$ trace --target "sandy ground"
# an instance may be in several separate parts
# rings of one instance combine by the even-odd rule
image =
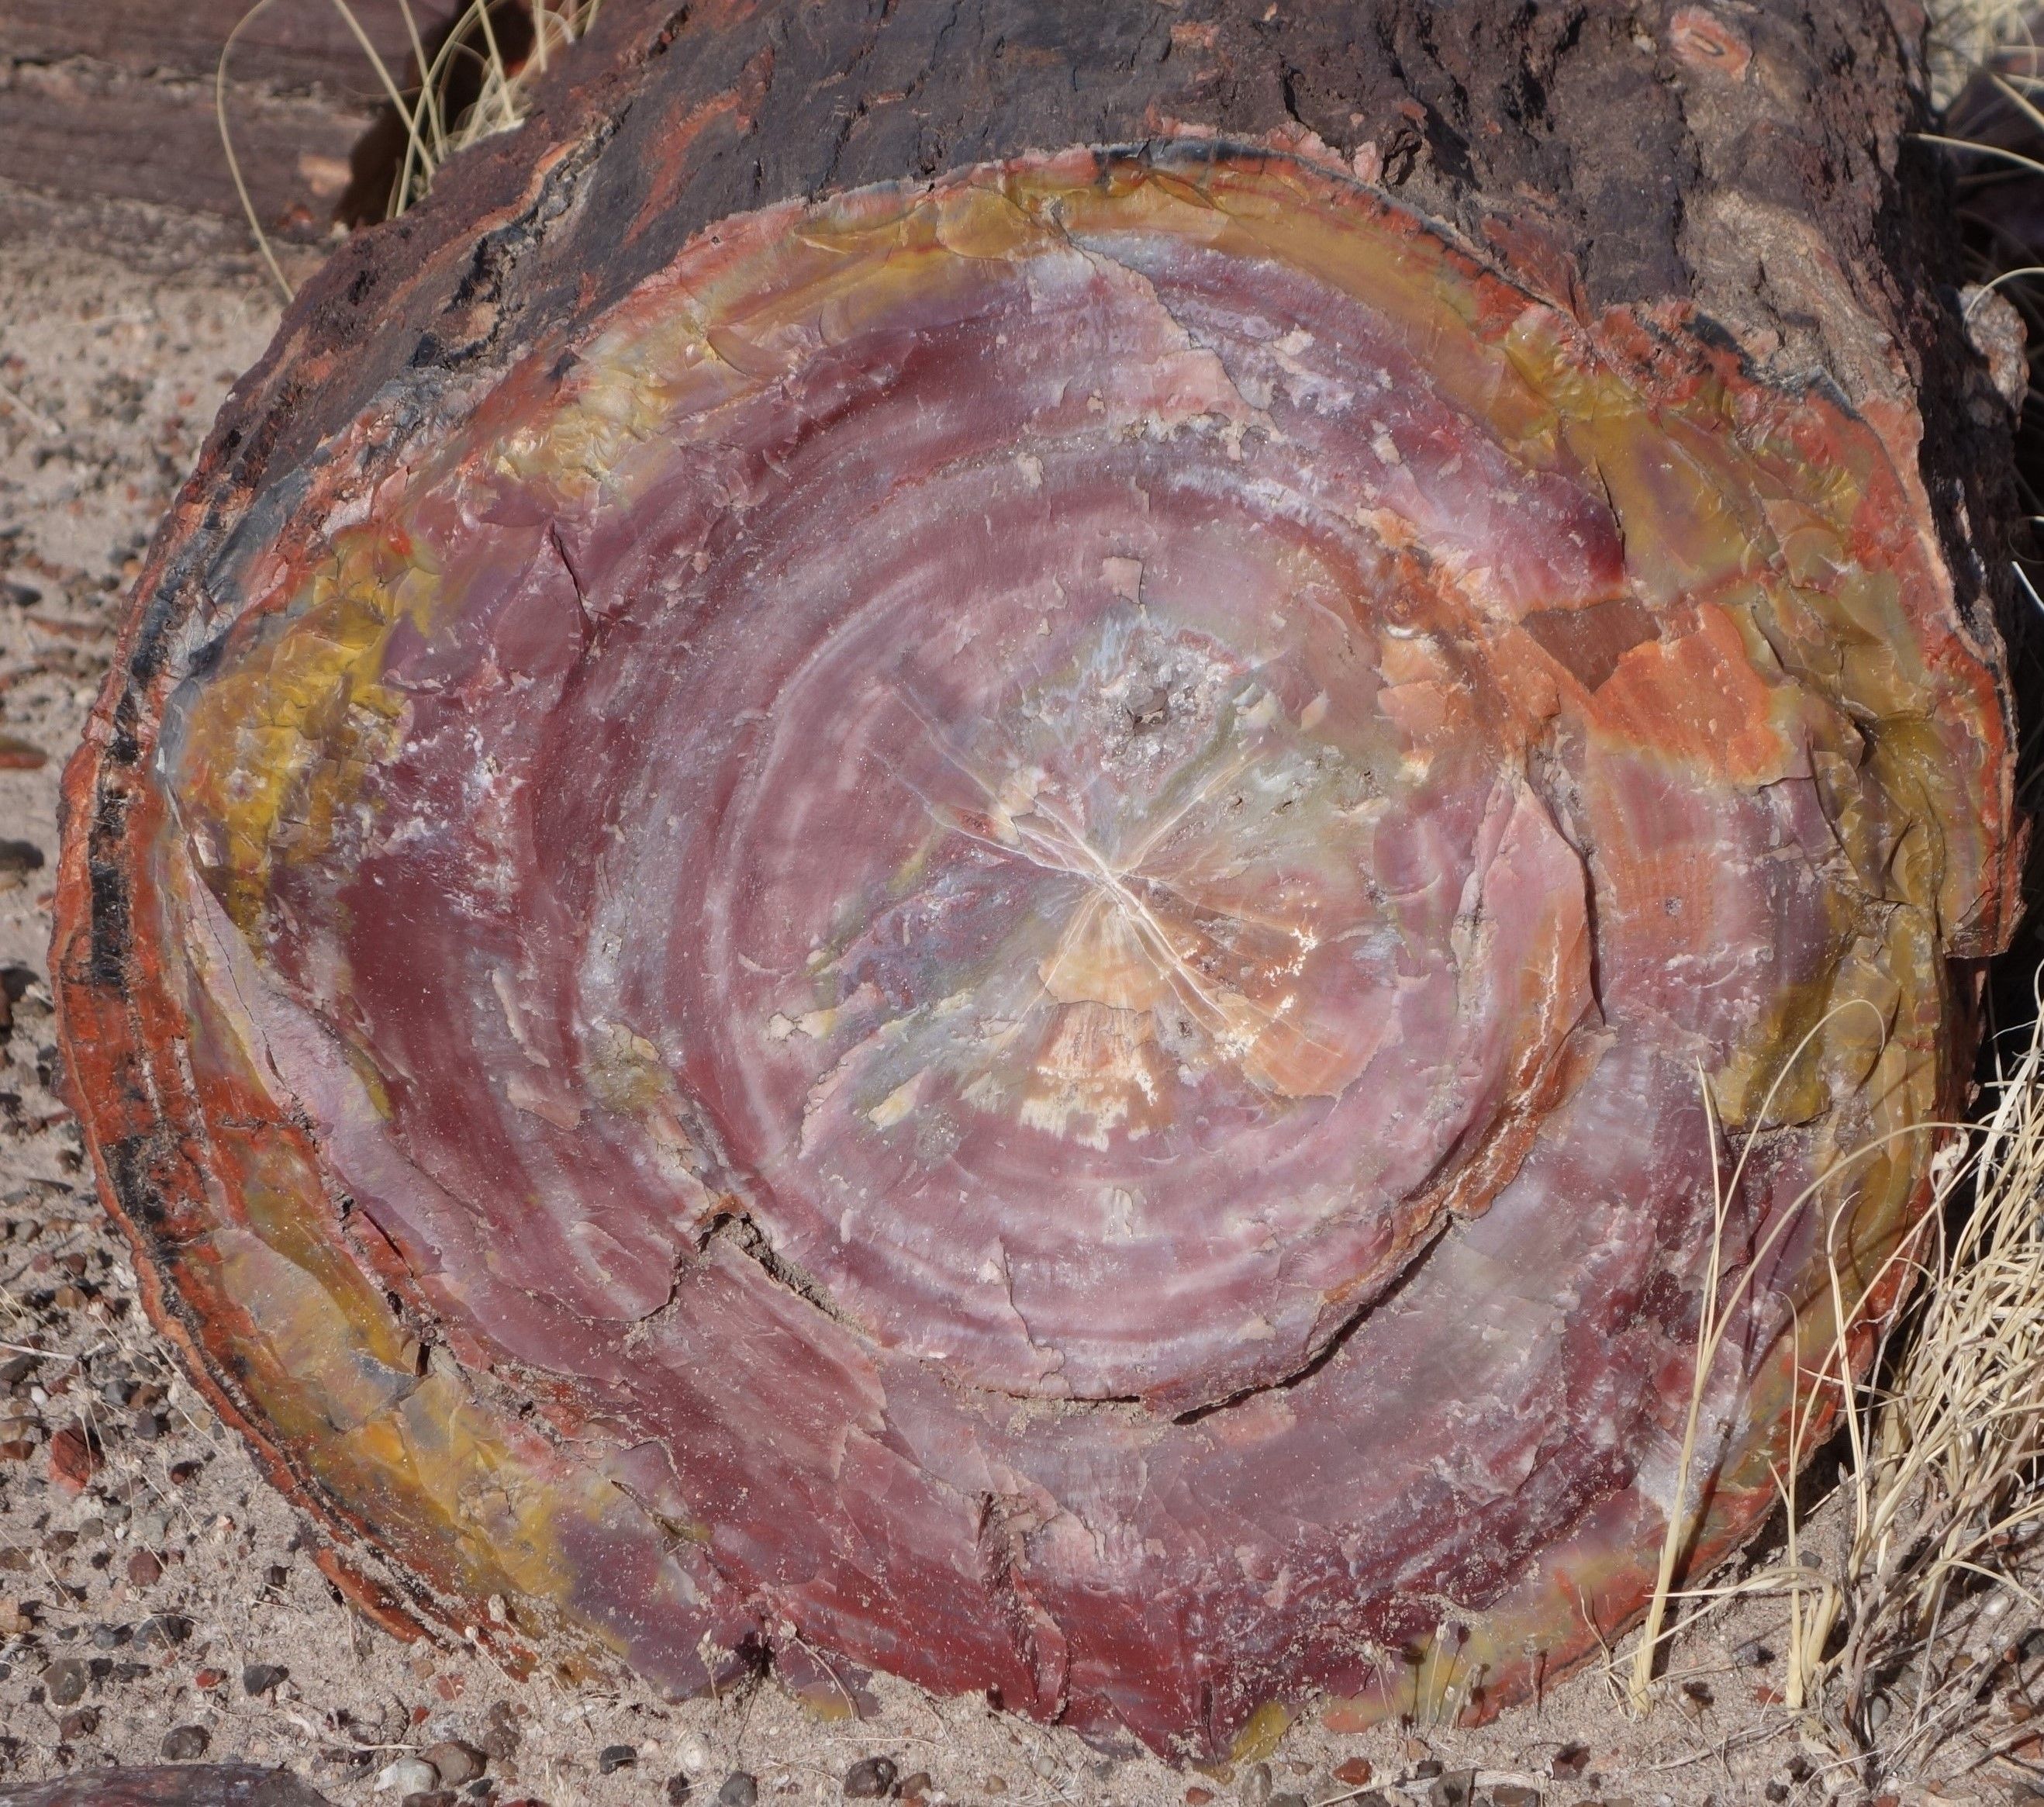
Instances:
[[[486,1759],[479,1778],[441,1751],[457,1798],[602,1804],[680,1800],[672,1778],[691,1778],[695,1802],[744,1798],[733,1771],[755,1778],[759,1801],[836,1801],[855,1762],[884,1755],[908,1796],[1023,1807],[1100,1803],[1343,1801],[1453,1801],[1463,1772],[1496,1804],[1868,1801],[1873,1793],[1772,1705],[1767,1611],[1715,1622],[1679,1647],[1664,1705],[1644,1722],[1627,1719],[1602,1674],[1587,1674],[1484,1731],[1396,1726],[1346,1736],[1305,1715],[1266,1759],[1210,1777],[1100,1752],[1070,1736],[882,1682],[877,1718],[822,1724],[770,1682],[717,1702],[667,1703],[624,1680],[609,1691],[513,1680],[472,1652],[397,1643],[349,1613],[305,1555],[316,1534],[260,1480],[243,1448],[198,1400],[140,1310],[125,1247],[100,1215],[57,1069],[46,959],[59,774],[99,682],[136,559],[234,375],[258,356],[277,320],[276,298],[250,260],[221,256],[138,271],[136,259],[83,250],[60,221],[0,244],[0,981],[6,986],[0,1067],[0,1807],[12,1782],[171,1755],[286,1765],[340,1804],[392,1803],[436,1785],[411,1755],[459,1740]],[[1995,1671],[1979,1736],[1948,1742],[1930,1767],[1958,1780],[1883,1789],[1896,1801],[2008,1801],[2042,1747],[2024,1732],[2042,1655]],[[79,1424],[98,1432],[105,1465],[87,1476],[74,1459]],[[272,1686],[245,1665],[279,1666],[288,1676]]]

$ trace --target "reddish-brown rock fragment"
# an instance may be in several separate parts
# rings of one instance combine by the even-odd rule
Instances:
[[[51,1478],[62,1489],[75,1494],[83,1489],[104,1460],[88,1431],[75,1424],[57,1432],[51,1440],[48,1452]]]

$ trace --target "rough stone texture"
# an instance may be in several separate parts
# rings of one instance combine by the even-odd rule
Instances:
[[[717,283],[772,267],[775,235],[830,244],[898,197],[781,215],[697,243],[678,313],[688,330],[662,340],[659,294],[612,312],[703,228],[745,210],[874,183],[932,177],[1035,147],[1152,140],[1143,153],[1015,179],[1112,209],[1177,187],[1282,216],[1350,211],[1383,236],[1377,256],[1445,271],[1431,304],[1533,323],[1562,440],[1635,409],[1717,448],[1776,527],[1799,509],[1822,540],[1784,536],[1746,635],[1713,638],[1696,609],[1691,523],[1625,487],[1657,467],[1652,436],[1576,459],[1584,569],[1522,586],[1497,578],[1514,658],[1712,777],[1597,815],[1624,794],[1552,748],[1532,827],[1511,809],[1477,863],[1539,871],[1541,836],[1646,865],[1680,843],[1697,874],[1669,891],[1666,917],[1709,893],[1706,848],[1772,925],[1721,944],[1843,979],[1706,1021],[1716,982],[1663,990],[1666,961],[1608,939],[1592,971],[1605,1017],[1636,1006],[1701,1038],[1720,1112],[1774,1134],[1739,1205],[1742,1248],[1787,1225],[1795,1194],[1858,1130],[1907,1128],[1950,1099],[1966,1046],[1963,959],[2008,928],[2011,833],[2004,702],[1966,522],[2003,419],[1955,321],[1919,280],[1894,167],[1909,115],[1908,60],[1878,10],[1665,17],[1593,9],[706,8],[685,15],[619,3],[566,84],[517,139],[465,163],[420,213],[350,248],[309,291],[242,388],[145,571],[121,663],[74,768],[59,951],[69,1046],[102,1175],[167,1291],[156,1302],[286,1483],[398,1559],[335,1576],[394,1623],[415,1613],[501,1639],[509,1655],[594,1640],[680,1687],[712,1686],[769,1651],[784,1668],[844,1654],[1153,1743],[1221,1750],[1313,1686],[1479,1713],[1536,1683],[1636,1606],[1663,1509],[1707,1235],[1704,1128],[1685,1067],[1573,1060],[1508,1068],[1563,1125],[1514,1197],[1411,1258],[1442,1220],[1431,1205],[1393,1235],[1369,1285],[1173,1363],[1071,1362],[1064,1394],[1018,1371],[1012,1344],[976,1352],[952,1379],[1021,1399],[1093,1402],[1000,1424],[932,1378],[949,1355],[920,1307],[891,1324],[859,1278],[783,1261],[800,1232],[734,1205],[775,1151],[727,1161],[702,1085],[667,1097],[691,1055],[647,1040],[564,1067],[514,993],[494,1009],[425,925],[487,865],[483,836],[379,927],[352,895],[353,792],[245,814],[294,743],[237,741],[303,707],[290,732],[347,775],[417,770],[409,736],[440,691],[494,708],[505,675],[548,685],[644,632],[626,517],[577,514],[574,471],[603,471],[701,403],[662,398],[694,335],[770,393],[819,380],[732,325]],[[378,1119],[458,1198],[476,1173],[520,1198],[545,1131],[568,1134],[584,1108],[561,1075],[643,1121],[694,1224],[634,1223],[597,1158],[567,1249],[506,1231],[375,1165]],[[1724,1463],[1703,1549],[1750,1528],[1765,1497],[1788,1303],[1815,1259],[1806,1236],[1765,1244],[1780,1284],[1755,1305],[1713,1407]],[[1058,949],[1031,951],[1059,1008],[1127,1009],[1143,963],[1108,958],[1082,903]],[[657,845],[660,818],[591,778],[595,809],[563,817],[567,921],[648,888],[605,892],[589,847],[607,810],[634,852]],[[1810,998],[1872,1002],[1893,1032],[1888,1051],[1820,1036],[1778,1112],[1764,1094],[1809,1018]],[[1850,1194],[1868,1277],[1922,1195],[1922,1151]],[[413,559],[432,553],[481,611],[482,639],[440,645]],[[451,1091],[506,1033],[536,1070],[483,1135],[482,1090]],[[1502,260],[1509,291],[1353,185],[1382,183]],[[355,1035],[384,1102],[358,1109],[352,1080],[271,997]],[[1243,1071],[1284,1096],[1317,1096],[1297,1054],[1253,1037]],[[1520,1396],[1473,1378],[1471,1330],[1534,1355]],[[1455,452],[1391,512],[1420,532],[1429,568],[1454,548],[1449,524],[1420,521]],[[1525,551],[1530,489],[1466,557],[1494,575]],[[1108,601],[1141,609],[1143,558],[1105,546],[1089,567]],[[807,344],[898,312],[912,341],[914,289],[844,317],[795,316]],[[920,1108],[917,1071],[860,1098],[882,1132]],[[1405,1441],[1313,1400],[1400,1398]],[[1392,364],[1334,333],[1335,382]],[[1819,954],[1818,873],[1853,926]],[[1115,326],[1129,369],[1185,350]],[[1460,1209],[1479,1213],[1520,1170],[1513,1150]],[[1598,1390],[1616,1375],[1641,1386],[1622,1429]],[[885,973],[883,992],[939,1002],[929,975]],[[1573,1286],[1608,1233],[1624,1271]],[[1136,397],[1137,440],[1185,396]],[[398,994],[415,974],[433,1002],[409,1029]],[[1468,1417],[1524,1433],[1493,1447],[1465,1439]],[[804,1133],[836,1095],[809,1072]],[[1902,649],[1904,670],[1882,674],[1853,646]],[[1548,877],[1500,886],[1500,898],[1562,894]],[[1920,390],[1942,440],[1919,463]],[[1272,681],[1301,732],[1316,705]],[[1463,403],[1485,434],[1537,439]],[[1912,717],[1953,737],[1911,750]],[[261,611],[305,627],[267,644]],[[1406,353],[1425,344],[1424,309],[1404,321]]]

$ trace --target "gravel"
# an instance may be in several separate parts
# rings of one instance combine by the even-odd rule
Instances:
[[[174,1762],[191,1761],[203,1756],[210,1745],[209,1734],[204,1728],[194,1724],[185,1724],[174,1728],[165,1735],[162,1741],[161,1753],[165,1759]]]
[[[897,1776],[897,1765],[886,1756],[871,1756],[858,1760],[846,1771],[842,1790],[847,1800],[874,1800],[886,1798],[893,1792]]]

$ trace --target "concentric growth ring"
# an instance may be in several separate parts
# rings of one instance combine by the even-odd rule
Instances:
[[[1257,1706],[1311,1693],[1480,1710],[1577,1657],[1639,1604],[1669,1512],[1702,1509],[1707,1551],[1756,1522],[1800,1333],[1827,1338],[1825,1244],[1869,1275],[1911,1217],[1964,1038],[1946,963],[1999,935],[2008,814],[2003,706],[1989,656],[1966,641],[1881,440],[1830,404],[1763,390],[1673,317],[1580,324],[1512,287],[1353,184],[1297,162],[1205,150],[1145,160],[1072,152],[725,222],[592,326],[469,384],[431,432],[372,410],[261,544],[223,548],[149,710],[156,759],[119,820],[139,985],[71,982],[68,1032],[109,1051],[87,1112],[109,1176],[246,1416],[296,1484],[397,1559],[425,1611],[487,1600],[522,1638],[595,1640],[679,1688],[752,1649],[829,1652],[1169,1747],[1220,1749]],[[1706,1449],[1681,1498],[1675,1466],[1713,1213],[1706,1094],[1729,1136],[1759,1136],[1729,1210],[1740,1328],[1708,1383]],[[144,1070],[191,1164],[159,1159],[138,1208],[117,1081]],[[90,933],[86,855],[73,850],[67,928]],[[104,740],[72,776],[82,814],[106,777]]]

